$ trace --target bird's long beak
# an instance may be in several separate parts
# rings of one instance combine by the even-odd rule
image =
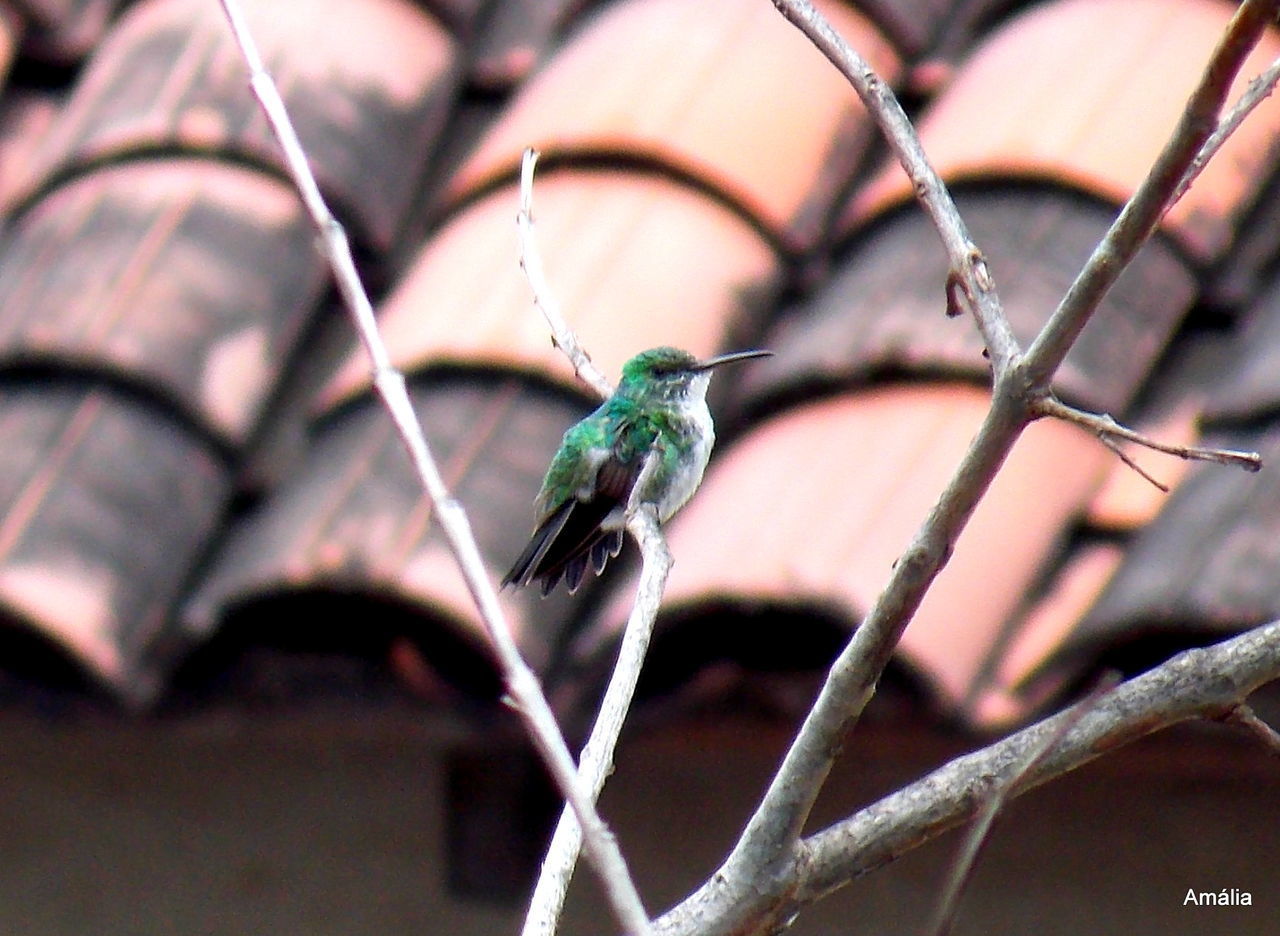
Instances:
[[[712,369],[720,365],[749,359],[773,356],[773,352],[768,350],[748,350],[723,354],[703,360],[696,365],[695,369],[701,371]]]

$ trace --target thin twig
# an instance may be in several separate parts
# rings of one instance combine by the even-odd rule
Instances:
[[[635,691],[671,565],[671,558],[652,505],[643,505],[628,522],[628,529],[642,552],[643,564],[636,600],[626,625],[616,663],[594,724],[579,759],[579,774],[597,798],[611,770],[617,742]],[[561,814],[542,866],[522,931],[522,936],[551,936],[560,915],[581,844],[580,828],[572,811],[565,809]]]
[[[642,505],[628,516],[628,529],[641,551],[643,564],[636,602],[626,625],[617,660],[591,732],[579,760],[579,775],[595,802],[611,770],[615,748],[637,683],[672,561],[655,513]],[[521,266],[529,282],[535,304],[548,324],[554,345],[566,355],[578,376],[606,398],[614,388],[594,364],[563,316],[559,304],[546,279],[533,223],[533,182],[538,153],[527,147],[522,159],[519,209],[517,219]],[[530,902],[522,933],[526,936],[549,936],[555,931],[582,844],[581,828],[573,812],[567,808],[559,819]]]
[[[981,850],[989,838],[995,819],[1039,764],[1080,720],[1104,695],[1120,682],[1118,672],[1109,671],[1086,696],[1074,705],[1050,732],[1046,732],[1042,741],[1028,748],[1015,770],[993,784],[982,809],[972,824],[949,875],[931,925],[926,931],[934,936],[948,936],[953,927],[960,899],[970,880]]]
[[[974,244],[946,186],[928,160],[914,128],[891,88],[879,77],[867,61],[841,37],[809,0],[772,0],[782,15],[808,37],[848,80],[879,127],[910,180],[917,197],[939,233],[949,259],[950,273],[946,290],[946,309],[951,315],[958,306],[953,297],[957,288],[965,294],[997,374],[1006,370],[1022,352],[1003,310],[983,254]]]
[[[596,367],[561,313],[559,305],[547,282],[534,231],[532,207],[534,173],[539,152],[530,147],[525,149],[522,156],[520,186],[520,206],[517,216],[517,226],[520,248],[520,264],[525,273],[531,288],[535,305],[543,315],[551,332],[553,345],[564,353],[573,367],[576,375],[590,385],[601,398],[607,398],[613,391],[613,387],[603,373]]]
[[[1097,437],[1101,443],[1113,453],[1121,462],[1162,493],[1167,494],[1171,491],[1170,487],[1153,476],[1125,451],[1124,447],[1114,439],[1110,434],[1098,433]]]
[[[1037,400],[1036,409],[1039,415],[1053,417],[1081,427],[1095,434],[1118,454],[1125,463],[1164,491],[1168,489],[1151,478],[1117,447],[1110,443],[1116,439],[1122,439],[1162,453],[1193,461],[1201,461],[1239,467],[1250,472],[1257,472],[1262,466],[1261,456],[1255,452],[1216,448],[1176,445],[1160,442],[1119,424],[1108,414],[1098,414],[1082,411],[1063,403],[1051,394]]]
[[[1271,755],[1280,757],[1280,733],[1274,728],[1257,716],[1250,706],[1242,702],[1227,713],[1226,718],[1228,722],[1240,725],[1252,733],[1254,737],[1261,741]]]
[[[587,853],[602,882],[611,907],[621,925],[631,934],[648,934],[651,926],[617,843],[595,809],[536,677],[524,662],[510,632],[462,506],[451,497],[431,455],[406,390],[404,376],[390,364],[389,355],[378,333],[372,307],[357,273],[345,231],[325,204],[282,100],[264,65],[236,0],[220,0],[251,75],[251,85],[283,149],[289,170],[321,239],[322,246],[371,361],[374,386],[389,411],[421,481],[483,621],[503,675],[507,691],[554,780],[584,829]]]
[[[1023,389],[1048,391],[1052,377],[1106,293],[1155,230],[1178,187],[1199,152],[1215,129],[1234,78],[1280,8],[1280,0],[1245,0],[1234,13],[1178,123],[1150,170],[1097,246],[1047,322],[1028,349],[1016,373],[1007,377]]]
[[[1255,108],[1273,92],[1280,80],[1280,57],[1266,69],[1252,80],[1240,98],[1201,147],[1170,199],[1169,207],[1178,202],[1202,171],[1209,161]]]

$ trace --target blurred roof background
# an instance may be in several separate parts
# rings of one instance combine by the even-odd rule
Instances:
[[[986,405],[986,370],[973,323],[943,317],[944,254],[849,86],[767,2],[623,0],[611,3],[349,0],[278,3],[244,3],[327,196],[353,238],[389,344],[450,484],[467,509],[496,578],[520,549],[532,523],[531,499],[561,432],[593,403],[550,344],[517,265],[515,175],[523,146],[544,151],[536,195],[538,235],[553,288],[594,360],[610,375],[637,349],[672,343],[698,353],[760,345],[778,356],[715,380],[720,447],[701,493],[668,530],[676,562],[645,688],[648,697],[696,706],[769,687],[780,673],[811,681],[856,624],[962,453]],[[6,700],[133,708],[355,688],[465,708],[496,693],[478,623],[357,351],[217,4],[195,0],[0,2],[0,206],[6,212],[0,266],[0,596]],[[1058,376],[1061,396],[1174,441],[1202,440],[1261,450],[1269,466],[1256,476],[1132,452],[1175,491],[1165,498],[1079,429],[1042,422],[1022,440],[901,644],[894,679],[941,718],[982,730],[1023,722],[1114,665],[1126,671],[1280,615],[1280,491],[1271,465],[1280,392],[1280,290],[1274,278],[1278,104],[1266,102],[1226,146],[1110,294]],[[828,2],[821,11],[901,91],[993,270],[1017,334],[1029,340],[1161,146],[1232,8],[1215,0],[1059,0],[1022,10],[1005,3]],[[503,593],[522,647],[569,715],[595,694],[624,618],[634,571],[625,567],[574,596]],[[1275,34],[1256,51],[1238,87],[1280,53]]]

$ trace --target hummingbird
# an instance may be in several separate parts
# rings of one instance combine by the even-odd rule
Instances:
[[[660,523],[665,523],[687,502],[701,482],[714,442],[714,426],[705,398],[712,371],[722,364],[773,355],[769,350],[739,351],[702,360],[676,347],[660,347],[641,352],[625,362],[617,389],[596,410],[566,431],[535,499],[536,528],[530,540],[500,584],[525,586],[538,579],[544,598],[563,576],[570,594],[578,590],[589,562],[598,576],[621,550],[627,511],[642,504],[654,505]]]

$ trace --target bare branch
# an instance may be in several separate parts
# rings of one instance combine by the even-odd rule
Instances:
[[[628,619],[615,666],[591,732],[581,754],[578,771],[595,803],[612,768],[614,752],[636,687],[672,563],[655,510],[647,505],[629,504],[627,525],[642,554],[643,565],[635,604]],[[521,266],[529,282],[537,306],[548,323],[554,345],[566,355],[578,375],[605,398],[614,391],[610,383],[595,366],[563,316],[547,282],[534,229],[532,210],[534,172],[538,154],[533,148],[525,148],[522,159],[520,206],[517,216]],[[522,931],[523,936],[550,936],[555,931],[582,844],[582,831],[574,810],[566,808],[558,821],[533,894]],[[653,468],[652,453],[641,475]],[[633,488],[633,496],[645,486],[638,482]]]
[[[1255,108],[1273,92],[1280,79],[1280,57],[1266,69],[1252,80],[1248,87],[1228,114],[1222,119],[1196,155],[1169,201],[1169,208],[1182,198],[1208,162]]]
[[[1001,374],[1022,352],[1003,311],[991,275],[980,249],[974,244],[948,190],[929,161],[913,127],[892,90],[875,72],[869,64],[842,38],[809,0],[772,0],[783,16],[805,34],[849,81],[882,132],[913,185],[917,197],[938,230],[951,265],[946,292],[946,309],[951,315],[958,306],[953,298],[956,287],[966,295],[996,372]]]
[[[1109,414],[1095,414],[1078,410],[1063,403],[1051,394],[1037,400],[1036,409],[1039,415],[1054,417],[1079,426],[1093,433],[1105,442],[1116,439],[1126,440],[1156,451],[1189,460],[1209,462],[1240,467],[1249,472],[1257,472],[1262,466],[1261,456],[1255,452],[1165,444],[1118,424]],[[1127,464],[1163,490],[1168,490],[1152,479],[1117,449],[1113,448]]]
[[[1174,724],[1199,718],[1219,718],[1238,708],[1240,702],[1259,687],[1280,677],[1280,620],[1209,647],[1189,650],[1110,691],[1082,714],[1077,710],[1064,711],[980,750],[955,759],[912,784],[799,843],[794,860],[775,870],[779,877],[766,889],[745,892],[718,874],[684,902],[657,920],[654,927],[663,936],[705,936],[773,932],[801,909],[864,874],[882,866],[976,815],[993,785],[1006,785],[1015,777],[1014,797],[1118,748]],[[1054,739],[1043,756],[1033,760],[1033,753],[1046,747],[1046,738]]]
[[[614,392],[610,382],[593,363],[562,315],[559,305],[547,283],[535,236],[532,210],[533,180],[538,154],[531,146],[524,150],[521,163],[520,206],[517,216],[517,228],[520,246],[520,263],[532,290],[535,305],[541,311],[551,332],[553,345],[562,351],[574,368],[576,376],[588,383],[602,399]]]
[[[1053,376],[1101,300],[1143,244],[1150,238],[1199,152],[1219,124],[1218,117],[1237,73],[1280,7],[1280,0],[1243,0],[1215,50],[1174,131],[1153,166],[1090,257],[1056,309],[1031,346],[1011,380],[1028,389],[1046,391]]]
[[[614,837],[595,810],[594,801],[579,778],[574,761],[537,680],[520,655],[507,624],[462,506],[451,497],[430,453],[406,390],[404,376],[390,364],[389,355],[378,333],[372,307],[358,275],[345,231],[326,206],[280,95],[267,71],[236,1],[222,0],[222,5],[251,74],[251,88],[261,104],[285,154],[289,170],[321,239],[323,248],[372,364],[374,386],[387,408],[406,447],[481,616],[503,674],[509,696],[554,779],[584,829],[586,848],[620,924],[631,934],[647,934],[652,927]]]
[[[841,745],[842,738],[868,702],[902,632],[950,554],[953,545],[1027,421],[1018,402],[997,395],[958,470],[895,566],[890,579],[829,671],[827,678],[762,800],[722,870],[722,876],[750,892],[760,890],[760,880],[782,881],[781,870],[796,860],[799,834]]]
[[[1249,731],[1264,744],[1270,754],[1274,756],[1280,756],[1280,733],[1256,715],[1250,706],[1242,702],[1230,710],[1223,719],[1229,723],[1238,724]]]
[[[1097,702],[1025,776],[1017,795],[1078,767],[1103,754],[1171,725],[1199,718],[1217,716],[1232,710],[1255,689],[1280,677],[1280,624],[1277,620],[1212,646],[1186,651],[1150,671],[1125,682]],[[1027,751],[1041,743],[1045,734],[1058,733],[1062,720],[1076,717],[1069,709],[977,752],[956,759],[921,780],[806,840],[804,881],[798,885],[802,899],[811,899],[895,858],[974,814],[980,801],[972,795],[985,777],[1000,780],[1015,770]]]
[[[629,518],[628,529],[642,552],[643,564],[636,601],[627,622],[616,663],[594,724],[579,761],[579,775],[590,787],[593,797],[598,797],[612,768],[617,741],[630,706],[646,653],[671,565],[671,558],[652,505],[643,505]],[[567,808],[560,817],[544,860],[522,931],[522,936],[550,936],[560,915],[581,844],[581,830],[572,811]]]
[[[943,185],[927,162],[909,122],[888,87],[805,0],[774,0],[775,6],[816,44],[850,81],[884,131],[941,234],[951,260],[947,308],[957,307],[955,279],[963,285],[992,359],[995,381],[992,405],[958,469],[896,565],[889,581],[836,661],[763,798],[726,861],[710,883],[724,919],[741,919],[739,907],[783,899],[796,866],[807,861],[798,838],[848,729],[860,716],[906,625],[950,555],[954,544],[1024,427],[1038,415],[1038,399],[1049,395],[1049,381],[1102,297],[1153,230],[1167,200],[1212,127],[1228,87],[1280,0],[1246,0],[1214,53],[1183,118],[1152,171],[1125,208],[1027,354],[1022,356],[1000,309],[979,251],[972,245]],[[718,933],[721,918],[703,916],[703,927]]]
[[[1022,761],[1003,781],[992,786],[981,811],[972,825],[946,883],[929,932],[936,936],[948,936],[953,927],[960,898],[970,879],[978,857],[989,836],[996,818],[1034,769],[1093,706],[1119,682],[1119,674],[1112,670],[1082,699],[1072,707],[1052,732],[1046,732],[1042,741],[1028,748]]]

